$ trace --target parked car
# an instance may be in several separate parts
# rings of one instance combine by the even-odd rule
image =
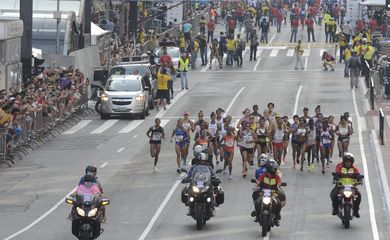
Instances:
[[[177,47],[167,47],[167,52],[170,57],[171,57],[172,61],[173,64],[176,69],[178,68],[180,56],[181,56],[180,51],[181,50]],[[161,48],[156,48],[154,53],[155,53],[156,58],[155,59],[156,64],[160,64],[159,61],[160,58],[163,54],[163,49]]]
[[[108,80],[100,96],[101,102],[100,107],[100,111],[101,119],[105,119],[109,118],[113,115],[128,116],[138,116],[143,120],[149,113],[148,103],[149,101],[149,87],[145,83],[141,76],[129,75],[112,75]]]
[[[149,100],[148,105],[150,110],[154,108],[154,101],[156,94],[156,67],[152,65],[148,62],[142,61],[144,62],[135,62],[121,63],[112,67],[111,67],[109,76],[116,75],[132,75],[134,70],[138,70],[139,75],[143,77],[145,83],[149,88]],[[146,78],[147,73],[151,74],[150,75],[150,79]]]

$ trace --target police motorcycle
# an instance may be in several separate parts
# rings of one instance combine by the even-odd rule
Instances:
[[[98,184],[91,182],[85,182],[77,188],[76,193],[70,196],[65,199],[66,203],[73,206],[71,214],[72,226],[72,234],[81,240],[90,240],[97,239],[104,230],[100,227],[104,217],[105,206],[110,205],[110,200],[106,198],[103,198],[102,193],[100,192]]]
[[[188,176],[182,180],[182,183],[188,184],[183,190],[181,196],[181,200],[185,205],[189,207],[189,211],[187,215],[191,216],[196,221],[196,225],[198,230],[202,229],[202,226],[206,224],[206,221],[210,220],[210,218],[214,216],[215,207],[220,205],[224,203],[224,193],[222,187],[220,186],[221,180],[215,176],[209,166],[205,164],[205,165],[198,164],[193,166],[189,172],[190,176]],[[206,162],[207,160],[207,155],[204,153],[200,153],[199,160]],[[220,168],[216,173],[223,172]]]
[[[354,217],[353,213],[354,205],[354,201],[355,201],[357,197],[355,194],[357,184],[358,185],[363,185],[362,180],[365,176],[360,174],[355,174],[356,181],[352,184],[340,185],[338,185],[339,190],[338,197],[338,209],[339,207],[338,214],[337,214],[345,228],[349,228],[350,226],[350,222]],[[339,184],[338,181],[340,177],[339,173],[334,172],[332,173],[333,177],[333,184]]]

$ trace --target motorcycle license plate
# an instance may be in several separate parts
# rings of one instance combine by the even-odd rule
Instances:
[[[197,181],[197,187],[202,188],[204,187],[204,182],[202,181]]]

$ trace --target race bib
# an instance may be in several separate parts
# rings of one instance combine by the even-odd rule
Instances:
[[[159,132],[154,132],[152,138],[154,141],[160,141],[162,137],[162,134]]]
[[[175,136],[176,143],[177,142],[182,142],[183,140],[183,135],[179,135]]]

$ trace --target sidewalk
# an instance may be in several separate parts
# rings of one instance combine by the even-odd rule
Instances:
[[[370,140],[372,151],[377,161],[378,166],[378,170],[382,184],[382,190],[383,190],[386,207],[388,212],[390,212],[390,187],[389,189],[390,181],[390,115],[390,99],[376,99],[375,106],[375,110],[371,110],[370,105],[368,100],[365,96],[368,90],[365,86],[364,79],[360,79],[360,83],[363,99],[362,98],[363,104],[364,112],[366,116],[367,125],[367,129],[370,133]],[[381,145],[380,134],[379,135],[380,124],[379,119],[380,109],[382,109],[384,116],[384,145]]]

